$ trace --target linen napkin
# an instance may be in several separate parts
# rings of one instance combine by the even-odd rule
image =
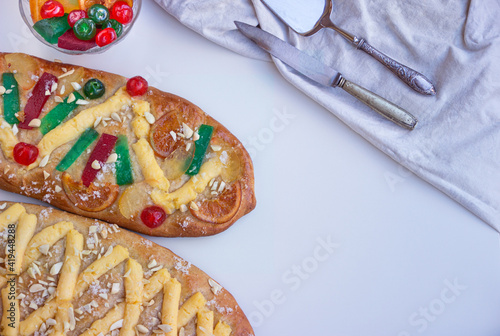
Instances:
[[[500,2],[496,0],[445,0],[441,1],[419,0],[334,0],[333,22],[346,30],[364,38],[377,48],[399,61],[425,74],[436,85],[437,95],[433,97],[420,95],[409,88],[374,59],[357,50],[334,31],[324,29],[310,37],[301,37],[288,28],[258,0],[154,0],[182,23],[218,44],[249,57],[264,59],[270,58],[236,30],[233,21],[242,21],[262,28],[337,69],[349,79],[369,89],[404,108],[420,120],[414,131],[407,131],[386,120],[362,104],[342,92],[313,83],[276,59],[272,59],[282,75],[292,84],[330,111],[355,131],[392,158],[457,201],[495,229],[500,232],[500,27],[498,20],[500,14]]]

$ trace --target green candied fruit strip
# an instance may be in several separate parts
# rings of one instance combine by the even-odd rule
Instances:
[[[134,183],[129,150],[127,138],[125,135],[119,135],[117,142],[115,146],[115,151],[117,155],[117,160],[115,164],[116,174],[116,180],[118,185],[126,185]]]
[[[199,139],[195,141],[195,151],[193,160],[191,164],[185,174],[192,176],[198,174],[204,159],[205,154],[211,139],[214,127],[208,125],[202,124],[198,131]]]
[[[4,119],[11,125],[20,123],[16,116],[14,115],[20,111],[19,87],[13,73],[3,73],[2,78],[3,85],[6,91],[3,95],[4,113]]]
[[[67,102],[71,94],[67,97],[62,102],[57,105],[50,111],[47,114],[41,121],[40,130],[43,135],[47,134],[49,132],[60,124],[72,111],[78,107],[77,101],[80,99],[84,99],[83,96],[76,91],[74,91],[73,94],[75,99],[69,103]]]
[[[68,22],[68,14],[63,15],[65,16],[59,17],[54,17],[46,19],[41,20],[36,22],[33,27],[45,40],[51,44],[56,44],[60,36],[64,34],[67,30],[71,29],[71,28]]]
[[[78,158],[90,145],[90,144],[96,140],[100,133],[91,128],[86,129],[75,143],[58,165],[56,168],[57,170],[62,172],[68,169]]]

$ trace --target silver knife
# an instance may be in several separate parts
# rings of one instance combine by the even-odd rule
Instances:
[[[260,47],[312,80],[325,86],[340,87],[353,96],[364,103],[384,117],[392,121],[398,125],[410,130],[414,129],[418,121],[413,115],[396,105],[368,90],[346,79],[337,71],[264,30],[235,20],[235,23],[240,32],[254,42]]]

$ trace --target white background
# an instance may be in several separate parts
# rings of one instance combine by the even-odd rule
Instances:
[[[436,336],[498,335],[500,331],[500,254],[498,234],[486,224],[430,185],[410,173],[380,152],[321,107],[285,81],[271,63],[248,59],[216,45],[184,27],[150,0],[145,0],[139,20],[128,38],[102,55],[84,56],[63,55],[37,41],[24,26],[15,0],[3,1],[0,13],[0,50],[25,52],[48,59],[57,59],[128,76],[141,75],[148,78],[151,85],[186,98],[199,106],[233,132],[253,155],[258,205],[256,209],[225,232],[213,237],[186,239],[152,238],[156,243],[165,246],[202,269],[228,289],[235,297],[253,324],[256,335],[342,335],[347,336],[376,335],[399,336],[419,335]],[[23,197],[0,191],[0,199],[35,202]],[[334,242],[335,247],[329,250],[322,248],[321,242]]]

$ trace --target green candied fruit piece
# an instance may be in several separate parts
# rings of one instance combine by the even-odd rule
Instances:
[[[211,139],[213,131],[213,126],[202,124],[198,131],[199,139],[195,141],[195,151],[193,160],[190,166],[186,172],[186,174],[192,176],[198,174],[204,159],[205,154]]]
[[[111,20],[107,20],[102,26],[103,29],[108,28],[113,28],[115,31],[117,35],[117,37],[120,37],[123,31],[123,26],[121,23],[114,19],[109,19]]]
[[[4,119],[11,125],[20,123],[15,114],[20,111],[20,106],[19,89],[17,81],[12,73],[3,73],[2,78],[3,86],[6,90],[3,96],[4,115]]]
[[[36,22],[33,27],[45,40],[51,44],[57,44],[58,38],[71,28],[68,22],[68,14],[63,15],[65,16],[59,17],[54,17],[46,19],[41,20]]]
[[[118,185],[126,185],[134,183],[131,164],[128,143],[126,135],[119,135],[117,142],[115,146],[115,151],[117,155],[117,160],[115,164],[116,172],[116,180]]]
[[[64,99],[64,101],[55,106],[52,110],[48,112],[46,116],[41,120],[40,130],[43,135],[47,134],[49,132],[60,124],[72,111],[78,107],[78,104],[76,103],[79,99],[83,99],[83,96],[76,91],[74,91],[73,94],[75,99],[72,102],[68,103],[69,96]]]
[[[92,128],[88,128],[88,129],[84,131],[80,137],[75,143],[58,165],[56,168],[57,170],[62,172],[68,169],[78,158],[98,137],[99,133]]]
[[[103,96],[105,92],[105,87],[103,83],[99,80],[95,78],[91,78],[93,79],[88,80],[84,86],[83,89],[84,94],[87,98],[92,99],[97,99]]]

